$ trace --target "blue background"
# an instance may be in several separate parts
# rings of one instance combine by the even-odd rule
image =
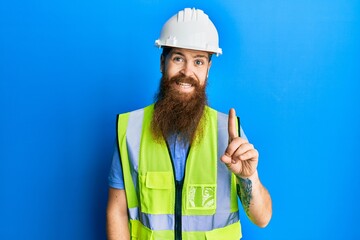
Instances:
[[[360,2],[355,0],[307,0],[169,1],[58,0],[52,1],[39,0],[27,1],[0,1],[0,239],[105,239],[105,214],[107,198],[107,177],[113,152],[116,114],[145,106],[151,103],[160,78],[159,63],[160,50],[153,46],[163,24],[168,18],[184,7],[201,7],[210,17],[218,28],[223,55],[213,60],[208,91],[211,106],[226,113],[230,107],[236,108],[247,136],[260,152],[259,173],[273,198],[273,219],[266,229],[257,228],[241,213],[245,240],[300,239],[360,239],[359,216],[359,165],[360,111],[359,106],[360,72]]]

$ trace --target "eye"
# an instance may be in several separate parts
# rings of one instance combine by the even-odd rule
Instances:
[[[178,56],[174,56],[176,57],[173,57],[173,61],[179,63],[184,61],[182,57]]]
[[[204,64],[204,61],[199,59],[198,59],[196,60],[195,61],[195,65],[200,66]]]

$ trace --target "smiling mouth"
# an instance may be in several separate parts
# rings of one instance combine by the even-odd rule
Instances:
[[[180,82],[176,82],[176,84],[183,88],[189,88],[193,86],[192,84],[188,83]]]

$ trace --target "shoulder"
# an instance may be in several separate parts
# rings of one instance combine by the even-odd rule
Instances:
[[[127,112],[125,112],[117,114],[118,117],[124,115],[136,115],[143,114],[144,110],[145,111],[153,110],[154,106],[154,104],[150,104],[152,105],[149,105],[145,107],[137,109]]]
[[[209,106],[206,106],[206,110],[207,112],[212,114],[216,114],[218,118],[223,119],[228,119],[228,114],[226,113],[224,113],[213,108]]]

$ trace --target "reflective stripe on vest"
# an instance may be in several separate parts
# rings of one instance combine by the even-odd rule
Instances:
[[[118,139],[123,169],[125,186],[130,218],[132,235],[136,237],[142,236],[151,239],[172,239],[175,224],[173,191],[174,187],[174,177],[169,154],[165,142],[159,143],[150,142],[151,133],[148,129],[153,109],[153,104],[143,109],[119,115],[118,122]],[[241,235],[238,212],[235,177],[230,173],[226,167],[219,159],[227,147],[228,137],[227,125],[228,119],[227,115],[218,112],[206,106],[207,119],[206,125],[213,129],[204,128],[204,135],[213,135],[211,139],[217,139],[213,148],[218,149],[206,149],[213,152],[213,165],[209,171],[215,170],[213,176],[209,177],[209,183],[198,184],[188,179],[191,171],[193,176],[200,175],[201,170],[195,169],[190,164],[199,166],[198,161],[203,161],[202,156],[191,149],[187,160],[183,194],[183,208],[182,223],[183,239],[212,239],[211,235],[216,239],[221,239],[225,236],[229,239],[239,239]],[[152,147],[158,148],[155,151],[157,157],[164,161],[170,162],[157,169],[159,164],[148,163],[144,152],[151,155]],[[139,199],[144,199],[148,202],[154,199],[147,199],[147,190],[152,196],[156,190],[160,195],[155,200],[161,201],[153,203],[139,203]],[[140,191],[140,187],[145,185],[150,189]],[[196,158],[197,162],[190,160]],[[204,178],[208,177],[202,174]],[[170,173],[168,165],[171,169]]]

